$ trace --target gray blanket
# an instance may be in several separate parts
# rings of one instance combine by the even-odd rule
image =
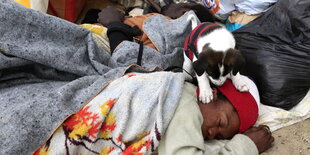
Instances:
[[[158,67],[165,69],[170,66],[177,66],[181,67],[183,59],[182,49],[185,38],[190,33],[190,24],[186,21],[186,14],[177,20],[169,21],[159,15],[155,16],[146,21],[144,27],[146,32],[160,49],[160,53],[148,47],[144,47],[142,63],[143,69],[134,65],[137,60],[139,45],[133,42],[122,42],[115,51],[112,57],[97,46],[93,40],[90,32],[77,25],[52,16],[47,15],[23,7],[9,0],[0,0],[0,105],[0,154],[29,154],[42,143],[65,117],[72,113],[77,111],[84,103],[95,95],[110,81],[123,75],[127,71],[132,71],[141,72],[147,70],[152,70]]]

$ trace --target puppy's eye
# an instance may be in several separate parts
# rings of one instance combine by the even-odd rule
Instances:
[[[213,76],[214,76],[213,72],[209,70],[207,70],[205,71],[209,74],[208,75],[212,77]]]
[[[233,67],[232,65],[224,65],[224,69],[223,76],[225,76],[229,73],[230,73]]]
[[[215,74],[209,74],[209,76],[210,76],[214,79],[218,79],[220,77]]]

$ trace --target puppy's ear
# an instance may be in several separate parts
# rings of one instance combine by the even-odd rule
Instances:
[[[244,65],[245,64],[245,60],[242,55],[240,51],[235,49],[229,49],[226,54],[224,61],[224,64],[228,66],[233,66],[233,70],[232,71],[233,75],[236,75],[241,69]]]
[[[245,63],[245,60],[240,51],[236,50],[235,50],[237,54],[236,57],[235,64],[233,70],[233,75],[235,75],[241,70]]]
[[[198,59],[198,60],[193,63],[193,67],[197,75],[200,76],[206,71],[207,67],[207,66],[206,62],[204,62]]]
[[[207,54],[208,52],[206,51],[201,52],[198,56],[198,59],[194,62],[193,63],[193,67],[198,76],[200,76],[206,71],[208,66],[207,59]]]

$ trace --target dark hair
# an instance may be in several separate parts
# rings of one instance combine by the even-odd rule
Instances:
[[[226,98],[228,97],[224,96],[217,88],[218,92],[217,90],[217,96],[218,100],[226,101],[230,103],[230,101]]]
[[[224,96],[224,94],[217,89],[217,100],[220,100],[231,104],[232,106],[232,103],[228,100],[226,96]],[[234,109],[233,107],[234,111],[236,111],[235,107],[233,105]]]

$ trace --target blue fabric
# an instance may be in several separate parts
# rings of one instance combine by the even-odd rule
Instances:
[[[226,19],[225,27],[231,32],[232,32],[244,26],[244,25],[241,24],[231,23],[227,20]]]

